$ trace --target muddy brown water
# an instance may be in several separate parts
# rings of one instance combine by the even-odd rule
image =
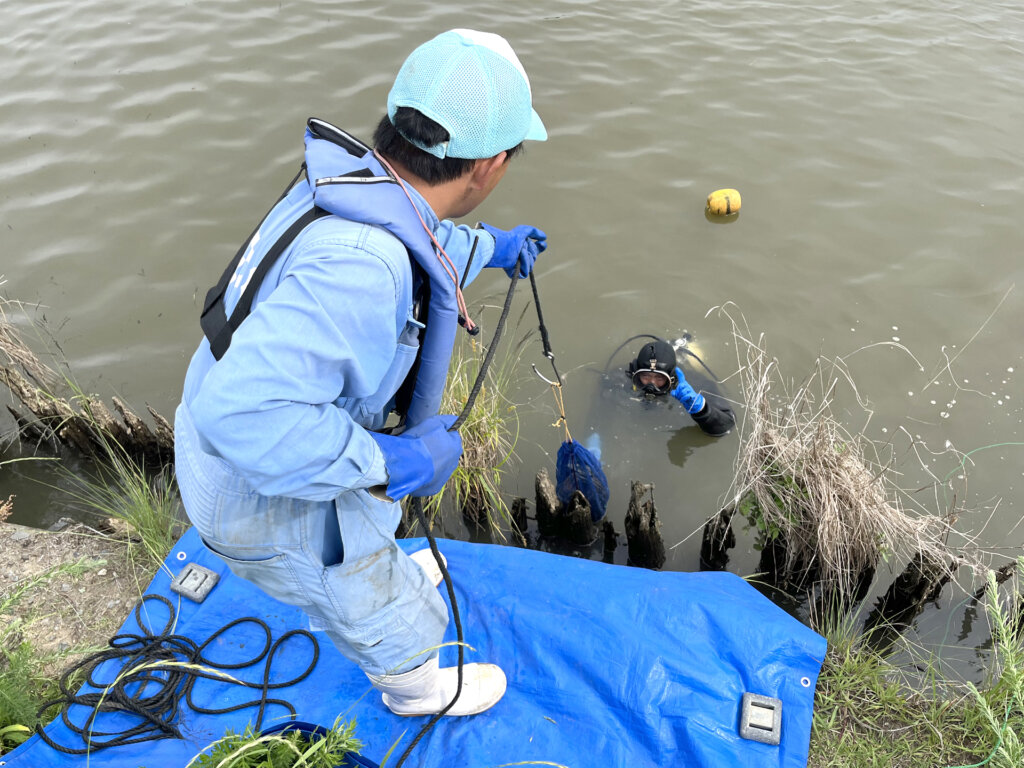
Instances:
[[[731,302],[795,382],[807,375],[817,354],[846,357],[870,416],[846,398],[840,416],[875,440],[892,443],[905,488],[929,485],[912,445],[933,475],[960,474],[952,448],[967,454],[968,482],[957,487],[961,531],[1003,558],[1020,553],[1024,461],[1019,328],[1024,315],[1022,243],[1024,11],[1019,4],[848,2],[808,5],[773,1],[469,3],[157,3],[150,0],[5,0],[0,6],[0,64],[6,77],[0,99],[0,267],[6,295],[36,305],[82,388],[173,413],[189,356],[198,340],[198,301],[300,162],[304,119],[315,114],[366,137],[381,113],[390,81],[408,50],[430,35],[457,25],[500,31],[511,40],[532,78],[536,106],[549,128],[550,141],[530,147],[476,217],[505,226],[526,222],[547,229],[551,246],[537,265],[544,311],[566,387],[569,422],[575,435],[599,434],[613,492],[609,515],[621,532],[630,479],[654,483],[672,570],[696,569],[700,523],[726,500],[738,438],[706,439],[676,410],[636,407],[603,364],[619,342],[636,333],[693,334],[710,366],[725,378],[737,368],[729,324],[716,308]],[[553,464],[560,438],[548,389],[529,372],[529,362],[544,363],[536,342],[519,365],[519,477],[508,480],[508,493],[530,495],[536,469]],[[948,593],[917,621],[917,641],[945,651],[954,669],[971,669],[988,633],[980,620],[963,633],[963,591]],[[17,494],[16,521],[42,525],[66,513],[66,497],[49,471],[23,462],[0,468],[0,492]],[[723,186],[742,192],[742,211],[726,224],[704,218],[705,196]],[[470,291],[470,302],[496,304],[506,284],[501,272],[484,276]],[[750,535],[741,535],[730,568],[748,574],[757,562]],[[947,494],[918,493],[925,508],[949,503]]]

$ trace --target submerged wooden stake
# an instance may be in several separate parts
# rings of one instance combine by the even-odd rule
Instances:
[[[558,534],[558,512],[559,504],[554,486],[549,477],[546,468],[542,468],[535,476],[536,516],[539,533],[543,536],[549,536]]]
[[[510,511],[517,539],[524,543],[528,525],[527,510],[527,498],[517,497],[513,500]]]
[[[705,571],[718,571],[725,570],[729,559],[728,550],[736,546],[736,539],[732,526],[733,512],[729,509],[722,509],[719,513],[707,521],[704,526],[700,554],[700,570]]]
[[[896,636],[908,627],[910,623],[922,610],[926,602],[936,599],[942,588],[953,576],[958,565],[957,561],[941,559],[925,551],[919,551],[876,604],[874,608],[865,621],[865,633],[876,647],[887,647]]]
[[[629,561],[634,565],[654,569],[661,569],[666,559],[666,552],[660,529],[660,523],[653,500],[653,485],[632,481],[630,499],[624,523],[627,537]],[[641,500],[644,495],[650,495],[649,499]]]
[[[563,520],[566,537],[575,544],[583,546],[594,542],[596,538],[596,531],[593,523],[590,505],[583,493],[577,489],[573,495],[569,503],[563,510]]]
[[[602,523],[602,533],[604,541],[603,548],[603,561],[607,563],[614,563],[614,554],[618,545],[618,535],[611,521],[606,518]]]
[[[152,428],[117,397],[111,398],[117,417],[97,396],[64,398],[33,383],[12,366],[0,366],[0,380],[20,403],[24,411],[12,405],[6,407],[18,424],[20,438],[25,442],[48,445],[52,450],[61,445],[85,455],[105,455],[111,442],[119,446],[129,455],[142,460],[147,467],[157,468],[173,462],[174,441],[172,424],[151,408],[147,408],[154,424]]]
[[[578,546],[585,546],[594,542],[597,536],[597,531],[592,519],[590,504],[580,490],[575,492],[568,505],[561,504],[546,469],[542,468],[536,475],[535,484],[538,529],[541,535],[563,537]]]

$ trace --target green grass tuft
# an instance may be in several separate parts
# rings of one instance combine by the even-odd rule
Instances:
[[[251,724],[240,734],[231,731],[190,761],[187,768],[283,768],[336,768],[347,753],[359,753],[363,746],[362,742],[355,737],[356,720],[345,723],[339,718],[324,736],[311,736],[295,731],[261,736],[253,731]]]
[[[1018,768],[1024,764],[1024,637],[1019,616],[1000,604],[994,573],[989,576],[987,613],[992,627],[993,667],[986,682],[978,686],[941,680],[930,658],[914,658],[913,669],[897,667],[871,648],[858,633],[854,619],[826,620],[822,629],[830,645],[817,685],[809,764],[811,768],[859,768],[863,767],[908,768],[931,766],[955,768]],[[1017,567],[1024,577],[1024,559]]]
[[[442,491],[426,503],[425,510],[432,521],[440,514],[447,498],[451,506],[499,539],[504,539],[506,530],[518,533],[501,487],[502,476],[512,467],[519,426],[517,407],[504,394],[514,388],[517,366],[525,346],[534,334],[530,330],[516,344],[498,351],[487,374],[473,408],[460,429],[464,451],[458,467]],[[475,338],[463,334],[453,350],[447,384],[441,407],[441,413],[462,413],[479,373],[487,349]],[[517,326],[523,321],[521,313]]]
[[[80,507],[101,518],[112,518],[123,523],[129,535],[129,556],[141,557],[147,571],[157,570],[186,527],[180,516],[180,504],[172,467],[163,467],[153,474],[113,443],[109,443],[106,457],[95,463],[93,473],[81,474],[62,466],[60,470],[68,482],[70,495]]]

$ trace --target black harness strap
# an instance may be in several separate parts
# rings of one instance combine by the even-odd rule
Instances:
[[[229,347],[233,334],[251,311],[254,298],[266,274],[299,233],[311,223],[331,213],[314,205],[293,223],[264,255],[248,280],[245,289],[228,319],[224,299],[225,293],[242,258],[248,249],[255,231],[239,250],[222,275],[218,283],[207,292],[200,323],[215,359],[220,360]]]

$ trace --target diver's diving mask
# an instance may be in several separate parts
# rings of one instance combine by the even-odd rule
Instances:
[[[635,360],[630,363],[626,372],[631,378],[634,389],[649,395],[660,396],[670,393],[676,384],[675,374],[676,360],[675,351],[669,343],[662,340],[645,343]]]

